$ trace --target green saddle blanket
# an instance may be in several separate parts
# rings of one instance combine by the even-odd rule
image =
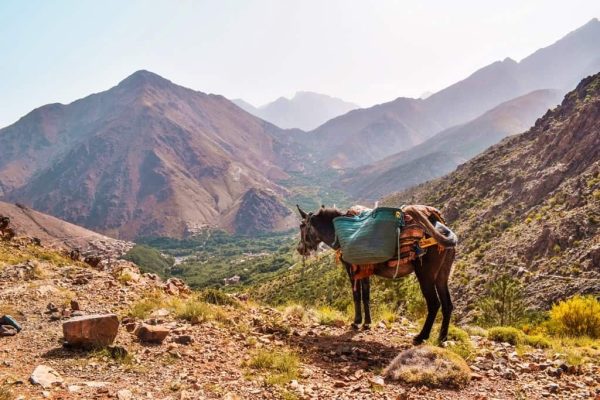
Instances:
[[[342,250],[342,259],[348,263],[360,265],[379,263],[393,258],[396,253],[399,230],[404,224],[403,212],[399,208],[380,207],[364,212],[357,216],[340,216],[333,220],[336,236],[336,242]]]

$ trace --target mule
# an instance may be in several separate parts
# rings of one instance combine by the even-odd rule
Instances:
[[[374,274],[385,278],[392,279],[406,276],[414,272],[417,278],[427,305],[427,316],[421,331],[413,340],[414,345],[420,344],[429,338],[434,321],[441,306],[442,320],[438,339],[440,344],[447,340],[448,330],[453,308],[451,297],[448,286],[448,281],[455,256],[456,236],[450,231],[443,232],[434,226],[437,221],[435,216],[427,217],[420,206],[404,206],[403,212],[409,215],[425,229],[426,235],[435,238],[439,245],[428,248],[426,254],[411,263],[397,268],[388,266],[386,262],[375,264]],[[297,205],[302,220],[300,226],[301,239],[296,250],[304,257],[315,251],[321,243],[333,248],[335,240],[335,231],[332,219],[346,214],[335,208],[327,208],[323,207],[316,212],[305,212]],[[341,261],[347,272],[353,289],[354,317],[352,327],[357,330],[362,323],[364,329],[368,329],[371,323],[370,302],[370,278],[366,277],[355,282],[351,264],[343,260],[343,253]]]

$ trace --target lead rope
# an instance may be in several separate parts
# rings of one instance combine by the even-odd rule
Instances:
[[[397,279],[396,278],[399,272],[400,258],[400,242],[401,228],[399,227],[397,227],[397,260],[396,269],[394,274],[393,279]]]

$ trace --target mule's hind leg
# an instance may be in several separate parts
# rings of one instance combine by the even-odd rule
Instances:
[[[453,310],[453,306],[450,293],[448,286],[448,282],[452,264],[454,260],[455,250],[451,248],[444,251],[448,252],[444,255],[444,264],[441,266],[440,271],[436,277],[436,280],[435,284],[438,296],[441,302],[442,315],[443,317],[440,329],[439,337],[438,339],[440,344],[446,341],[452,312]]]
[[[354,307],[355,314],[354,321],[350,326],[354,329],[359,329],[359,327],[362,322],[361,299],[360,281],[357,282],[356,289],[355,291],[355,283],[353,278],[353,274],[351,264],[344,262],[343,263],[348,274],[352,290]]]
[[[440,302],[436,290],[433,277],[428,273],[423,273],[423,268],[420,268],[415,271],[420,285],[421,291],[426,301],[428,313],[424,324],[421,331],[413,340],[413,344],[417,345],[422,343],[429,338],[431,330],[440,306]]]
[[[362,300],[364,311],[364,316],[365,316],[364,320],[363,329],[370,329],[371,320],[370,305],[370,278],[366,277],[359,281],[360,285],[360,289],[362,294]]]

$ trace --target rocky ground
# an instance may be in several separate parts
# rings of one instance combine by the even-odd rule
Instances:
[[[69,264],[39,260],[30,262],[0,266],[0,314],[11,314],[23,327],[19,334],[0,338],[0,399],[110,399],[333,399],[506,399],[561,398],[600,399],[600,363],[598,359],[586,359],[573,366],[564,354],[494,342],[479,336],[470,336],[474,350],[467,361],[471,369],[471,382],[459,390],[416,386],[384,380],[381,376],[383,370],[398,353],[412,347],[410,339],[417,326],[405,320],[387,324],[375,324],[370,331],[351,331],[345,326],[323,326],[307,312],[286,312],[255,304],[245,299],[237,300],[235,306],[212,306],[216,316],[199,321],[178,318],[168,307],[151,310],[146,318],[128,318],[149,294],[160,292],[170,303],[195,296],[176,283],[165,284],[153,275],[139,273],[135,266],[123,262],[100,271],[78,262]],[[114,345],[107,350],[86,351],[63,346],[63,323],[75,315],[97,314],[116,313],[121,323]],[[263,349],[269,354],[296,354],[299,364],[292,374],[274,383],[269,371],[257,370],[250,367],[253,357]],[[163,329],[168,335],[161,344],[143,343],[131,329],[143,320],[151,327]],[[32,373],[38,381],[50,376],[56,383],[43,386],[32,383]]]

